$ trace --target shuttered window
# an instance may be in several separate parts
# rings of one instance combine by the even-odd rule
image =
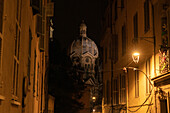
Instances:
[[[150,93],[151,89],[151,85],[149,81],[151,77],[150,74],[150,57],[146,62],[146,75],[147,73],[146,82],[146,92],[147,94]],[[149,79],[149,80],[148,81],[148,79]]]
[[[115,22],[117,20],[118,16],[117,12],[118,14],[117,9],[117,0],[115,2],[115,8],[114,6],[115,12],[115,17],[114,15]]]
[[[146,32],[150,29],[150,25],[149,18],[150,20],[149,13],[149,0],[146,0],[144,3],[144,31]]]
[[[119,101],[118,92],[118,80],[119,79],[115,78],[113,84],[113,104],[116,105],[117,105]]]
[[[40,1],[42,0],[30,0],[30,6],[31,6],[33,10],[33,14],[36,15],[34,14],[40,13],[41,9],[41,2]]]
[[[126,52],[126,39],[127,41],[126,36],[126,29],[125,24],[122,28],[122,56],[124,56]]]
[[[138,13],[136,13],[133,18],[134,28],[134,40],[137,44],[138,40]]]
[[[126,79],[125,74],[120,74],[120,104],[125,104],[126,100],[126,82],[125,79],[126,81],[125,77]]]
[[[3,23],[3,12],[4,0],[0,0],[0,33],[2,33]]]
[[[1,64],[2,58],[1,60],[2,54],[2,41],[3,35],[2,37],[3,24],[3,12],[4,0],[0,0],[0,67],[1,69]]]
[[[135,97],[139,97],[139,71],[137,69],[135,72]]]
[[[15,49],[14,54],[14,58],[13,73],[13,87],[12,92],[14,96],[18,96],[18,87],[19,71],[19,61],[20,63],[19,57],[20,53],[19,55],[20,51],[20,40],[21,24],[21,12],[22,0],[17,0],[16,7],[15,6],[16,10],[16,30],[15,28],[16,36],[14,38],[14,51]]]

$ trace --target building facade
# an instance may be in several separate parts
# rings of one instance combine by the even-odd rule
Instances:
[[[48,51],[49,29],[49,18],[52,16],[50,11],[54,12],[53,11],[52,6],[50,1],[44,0],[0,0],[0,49],[1,53],[0,58],[0,85],[1,83],[0,92],[0,112],[3,113],[47,113],[48,111],[48,102],[47,104],[48,96],[48,90],[46,85],[47,81],[48,57]]]
[[[103,32],[102,39],[100,44],[103,49],[103,96],[102,113],[115,113],[134,112],[141,113],[145,112],[158,113],[169,113],[169,84],[169,46],[170,48],[169,42],[170,32],[169,25],[170,27],[169,10],[170,2],[167,0],[108,0],[107,5],[102,22]],[[137,51],[140,53],[140,56],[132,56],[132,54]]]

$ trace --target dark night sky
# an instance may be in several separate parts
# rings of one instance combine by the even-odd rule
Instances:
[[[55,6],[53,22],[54,22],[54,38],[59,40],[62,46],[62,48],[67,48],[70,43],[79,36],[79,27],[82,21],[83,20],[84,20],[86,25],[87,25],[87,36],[97,43],[98,45],[99,43],[100,32],[101,26],[101,20],[102,10],[101,5],[102,7],[101,1],[103,0],[55,0]]]

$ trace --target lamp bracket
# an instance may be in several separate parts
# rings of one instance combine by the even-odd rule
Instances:
[[[154,35],[153,37],[138,37],[142,39],[140,40],[145,40],[146,41],[154,44],[154,41],[146,40],[150,38],[154,39]]]

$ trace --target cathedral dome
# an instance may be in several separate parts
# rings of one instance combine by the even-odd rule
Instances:
[[[98,49],[94,41],[93,42],[90,38],[86,37],[82,37],[80,38],[79,38],[73,41],[73,43],[71,45],[71,51],[70,52],[72,56],[74,54],[81,55],[88,53],[92,55],[93,57],[97,58],[98,56]]]
[[[92,57],[97,58],[98,56],[98,49],[94,41],[93,41],[89,38],[87,37],[86,32],[86,28],[87,28],[84,22],[83,20],[83,22],[80,26],[80,37],[72,42],[71,46],[71,50],[70,51],[71,57],[74,56],[80,56],[86,54],[90,54]]]

